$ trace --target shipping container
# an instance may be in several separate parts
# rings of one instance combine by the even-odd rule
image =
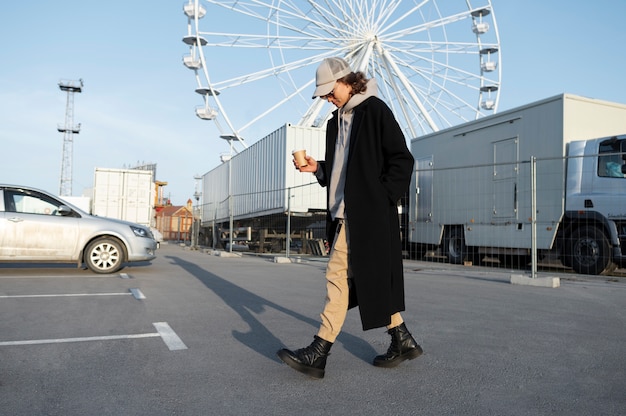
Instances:
[[[123,169],[95,168],[91,214],[99,216],[120,219],[144,225],[149,227],[154,226],[154,209],[153,205],[155,189],[152,171],[133,169]]]
[[[203,221],[227,221],[230,215],[227,202],[230,195],[237,197],[237,204],[233,208],[232,216],[236,219],[242,219],[277,213],[296,212],[302,213],[326,208],[326,191],[318,185],[313,187],[308,185],[317,183],[313,174],[299,172],[293,165],[292,151],[298,149],[306,149],[307,153],[318,160],[323,159],[325,147],[325,130],[317,128],[296,126],[287,124],[240,152],[233,155],[230,159],[203,175],[203,206],[208,207],[221,206],[216,215],[211,208],[203,210]]]
[[[292,151],[303,149],[317,160],[323,160],[325,152],[325,129],[286,124],[242,151],[224,158],[224,162],[202,176],[201,234],[207,235],[216,233],[216,226],[222,230],[214,240],[229,238],[230,220],[234,221],[235,227],[241,231],[238,235],[245,236],[238,239],[243,244],[252,233],[252,240],[264,239],[268,241],[273,240],[275,251],[277,248],[276,239],[284,239],[288,220],[288,213],[292,233],[302,234],[311,223],[325,220],[326,190],[319,185],[313,174],[301,172],[294,167]],[[258,241],[253,246],[264,252],[263,244],[259,245]]]

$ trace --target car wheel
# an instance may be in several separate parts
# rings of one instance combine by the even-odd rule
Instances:
[[[121,245],[116,239],[105,237],[107,238],[100,238],[93,241],[87,246],[84,257],[87,267],[94,272],[102,274],[109,273],[113,273],[121,269],[124,261],[124,253]]]

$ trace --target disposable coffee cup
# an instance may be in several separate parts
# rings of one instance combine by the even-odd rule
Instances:
[[[305,159],[306,154],[306,150],[293,150],[292,154],[297,163],[299,167],[303,167],[308,165],[306,158]]]

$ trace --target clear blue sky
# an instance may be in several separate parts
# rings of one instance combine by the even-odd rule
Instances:
[[[0,182],[32,185],[58,194],[62,154],[63,136],[55,129],[64,123],[66,95],[57,88],[60,79],[84,80],[84,91],[75,96],[74,123],[81,123],[81,133],[73,138],[73,196],[92,186],[94,167],[121,168],[144,162],[157,164],[157,179],[169,182],[165,190],[175,204],[184,204],[194,193],[194,175],[205,173],[219,164],[219,154],[228,151],[228,143],[218,138],[208,124],[195,116],[194,108],[201,104],[192,71],[182,66],[182,57],[189,49],[180,41],[186,33],[187,20],[181,8],[186,1],[120,1],[39,0],[35,1],[3,1],[0,7]],[[564,92],[626,104],[626,32],[623,28],[626,1],[600,0],[592,3],[563,0],[493,0],[500,35],[502,64],[501,111]],[[260,90],[250,94],[259,101],[264,96]],[[246,138],[251,144],[257,138]]]

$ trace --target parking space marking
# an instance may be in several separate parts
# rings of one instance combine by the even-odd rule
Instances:
[[[30,345],[64,343],[82,342],[91,341],[103,341],[110,340],[131,339],[142,338],[157,337],[161,335],[158,333],[145,333],[147,334],[123,335],[104,336],[84,337],[72,338],[50,339],[35,340],[15,341],[0,342],[0,346]]]
[[[72,278],[81,279],[86,279],[83,275],[78,274],[76,275],[0,275],[0,279],[44,279],[48,280],[53,279],[60,278],[64,279],[67,278],[74,279]],[[104,275],[104,274],[100,276],[115,276],[113,275]]]
[[[139,289],[135,288],[128,289],[134,297],[138,300],[146,299],[145,295]]]
[[[183,350],[188,348],[171,328],[166,322],[158,322],[153,324],[157,330],[170,350]]]
[[[0,347],[5,346],[34,345],[48,344],[67,343],[116,340],[133,339],[161,337],[164,342],[170,351],[187,349],[187,347],[172,329],[167,322],[158,322],[153,324],[157,332],[151,333],[124,335],[101,336],[69,338],[32,340],[10,341],[0,342]]]
[[[122,293],[88,293],[66,294],[49,294],[27,295],[1,295],[0,298],[36,298],[59,297],[77,297],[100,296],[125,296],[132,295],[132,292],[126,292]]]
[[[19,298],[38,298],[61,297],[79,297],[102,296],[125,296],[132,295],[136,300],[146,299],[145,295],[140,290],[135,288],[130,288],[129,292],[99,293],[86,293],[64,294],[47,294],[25,295],[0,295],[0,299]]]

